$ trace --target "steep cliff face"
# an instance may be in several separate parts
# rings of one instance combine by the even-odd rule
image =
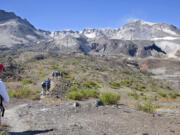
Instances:
[[[97,54],[97,53],[101,55],[114,55],[119,56],[123,54],[124,55],[135,57],[140,57],[142,58],[150,56],[159,57],[160,57],[166,54],[165,53],[151,41],[135,40],[134,41],[128,40],[124,40],[110,39],[112,40],[102,38],[100,39],[92,40],[92,39],[88,41],[89,45],[88,45],[91,49],[91,54],[92,52]]]

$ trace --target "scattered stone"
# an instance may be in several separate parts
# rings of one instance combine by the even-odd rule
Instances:
[[[76,102],[72,105],[75,107],[80,107],[80,103]]]
[[[112,108],[116,109],[120,109],[118,107],[118,105],[112,105]]]
[[[170,130],[171,133],[175,133],[175,131],[174,130]]]
[[[104,106],[103,102],[98,99],[94,101],[96,102],[94,103],[96,107],[103,106]]]
[[[128,113],[132,113],[137,111],[136,110],[131,108],[122,108],[124,112]]]
[[[162,114],[158,113],[153,114],[154,117],[162,117]]]

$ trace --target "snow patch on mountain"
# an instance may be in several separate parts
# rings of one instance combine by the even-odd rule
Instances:
[[[87,36],[85,37],[91,38],[95,38],[96,37],[96,33],[88,33],[83,35]]]
[[[165,37],[153,38],[150,40],[175,40],[179,38],[180,40],[180,37],[172,37],[168,36],[170,37]]]
[[[175,58],[178,56],[175,55],[178,50],[180,50],[180,44],[174,43],[175,42],[165,41],[157,41],[159,42],[155,42],[158,46],[159,47],[162,49],[167,53],[169,58]]]
[[[163,31],[171,35],[173,35],[177,36],[177,34],[173,31],[169,29],[165,28],[164,27]]]

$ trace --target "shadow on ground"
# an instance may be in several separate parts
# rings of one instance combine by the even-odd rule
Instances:
[[[10,135],[35,135],[43,133],[45,133],[53,131],[53,129],[50,129],[46,130],[39,130],[31,131],[17,132],[10,132],[9,131]]]

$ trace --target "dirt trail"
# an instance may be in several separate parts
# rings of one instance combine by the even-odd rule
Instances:
[[[24,107],[28,104],[22,104],[15,107],[11,108],[7,110],[6,109],[5,116],[2,120],[2,123],[5,124],[9,125],[10,127],[10,132],[23,132],[28,130],[29,128],[28,124],[20,118],[19,114],[17,112],[19,109]]]

